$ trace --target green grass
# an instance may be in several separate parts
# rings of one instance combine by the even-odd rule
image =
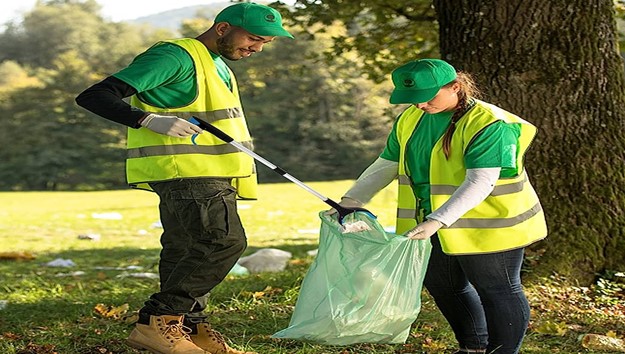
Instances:
[[[159,287],[156,279],[119,277],[128,271],[97,268],[139,266],[142,272],[157,272],[160,228],[154,226],[158,220],[157,197],[149,192],[124,190],[97,192],[0,192],[0,253],[13,252],[33,255],[33,260],[0,260],[0,300],[6,301],[6,307],[0,311],[0,354],[79,354],[140,353],[123,343],[133,325],[122,318],[108,318],[97,314],[93,309],[99,304],[116,307],[127,304],[130,313],[139,309],[145,299]],[[248,255],[260,248],[273,247],[293,252],[293,258],[284,272],[236,277],[230,276],[211,293],[208,311],[214,326],[231,339],[236,347],[265,354],[284,353],[452,353],[454,348],[453,335],[428,294],[423,293],[423,308],[405,345],[375,345],[365,344],[342,347],[326,346],[269,338],[288,324],[303,276],[313,260],[306,252],[317,248],[319,221],[317,212],[328,208],[323,202],[291,183],[261,184],[259,201],[240,201],[240,211],[248,236]],[[578,337],[586,332],[604,334],[612,331],[617,336],[625,335],[625,307],[622,287],[616,282],[608,282],[587,289],[570,286],[568,280],[554,277],[537,284],[526,284],[532,308],[532,322],[523,346],[523,353],[606,353],[582,348]],[[390,226],[394,223],[395,185],[381,192],[367,207],[377,215],[383,225]],[[352,184],[351,180],[309,184],[312,188],[335,200]],[[42,265],[57,258],[71,259],[77,265],[72,268],[51,268]],[[96,235],[101,238],[97,241],[79,239],[79,235]],[[105,215],[121,215],[121,219],[97,218],[98,214]],[[83,271],[83,275],[70,275],[76,271]]]

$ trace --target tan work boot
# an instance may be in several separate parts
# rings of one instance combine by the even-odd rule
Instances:
[[[182,325],[182,316],[162,315],[164,316],[150,316],[150,324],[148,325],[137,323],[127,340],[129,346],[139,349],[147,350],[157,354],[207,354],[205,351],[194,344],[185,330]]]
[[[197,333],[191,333],[190,336],[191,340],[199,347],[212,354],[257,354],[256,352],[240,351],[232,348],[228,346],[222,334],[212,329],[208,323],[203,322],[197,324]]]

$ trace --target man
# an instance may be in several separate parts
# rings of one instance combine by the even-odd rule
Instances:
[[[138,323],[127,340],[130,346],[163,354],[240,354],[244,353],[228,346],[222,336],[209,326],[203,313],[209,292],[223,280],[246,248],[246,236],[236,209],[236,197],[255,199],[256,183],[253,158],[232,149],[217,138],[188,121],[193,115],[212,123],[240,142],[250,145],[251,140],[242,110],[235,77],[222,59],[239,60],[261,51],[264,45],[281,36],[294,37],[282,27],[281,14],[269,7],[253,3],[238,3],[226,8],[217,15],[211,28],[197,37],[160,42],[135,58],[129,66],[82,92],[75,100],[79,105],[105,118],[128,126],[127,180],[132,187],[156,191],[160,198],[159,208],[163,231],[161,238],[162,249],[159,263],[160,291],[152,295],[140,310]],[[121,99],[131,97],[130,106]]]

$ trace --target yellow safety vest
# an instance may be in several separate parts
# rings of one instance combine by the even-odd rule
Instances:
[[[197,145],[193,144],[191,138],[177,138],[159,134],[145,128],[134,129],[130,128],[128,132],[126,169],[128,183],[133,187],[150,190],[149,182],[164,181],[185,178],[232,178],[239,197],[246,199],[257,199],[257,183],[255,167],[253,158],[207,132],[198,135],[195,141]],[[143,101],[135,94],[131,99],[132,105],[147,112],[157,112],[161,115],[171,115],[186,119],[196,116],[216,126],[237,141],[251,148],[252,142],[241,105],[234,74],[230,72],[233,90],[228,89],[219,76],[214,62],[205,45],[195,39],[185,38],[168,41],[181,47],[189,53],[193,60],[196,72],[197,90],[195,99],[185,106],[170,108],[155,107]]]
[[[431,202],[432,210],[436,210],[446,202],[465,179],[464,153],[474,137],[489,125],[499,120],[512,124],[520,124],[521,130],[517,155],[517,176],[512,178],[500,178],[496,183],[494,190],[484,201],[464,215],[452,225],[440,229],[438,233],[443,251],[452,255],[490,253],[524,247],[547,236],[547,228],[542,207],[536,194],[528,179],[523,163],[524,155],[536,133],[536,128],[528,122],[496,106],[477,100],[476,105],[467,112],[456,124],[456,129],[451,141],[451,155],[448,161],[443,153],[442,138],[433,147],[430,168]],[[413,106],[403,113],[398,122],[396,129],[400,145],[398,216],[397,223],[397,233],[404,233],[417,224],[416,201],[406,169],[405,156],[406,145],[424,112]],[[407,217],[415,218],[410,221]]]

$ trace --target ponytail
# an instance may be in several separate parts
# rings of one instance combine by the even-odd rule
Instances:
[[[451,118],[451,122],[444,134],[442,139],[443,151],[447,160],[449,160],[451,153],[451,141],[456,128],[456,124],[467,111],[473,106],[474,102],[473,98],[478,98],[480,94],[476,87],[475,82],[469,74],[462,72],[458,72],[456,80],[444,86],[450,86],[457,82],[460,86],[460,88],[457,94],[458,96],[458,103]]]

